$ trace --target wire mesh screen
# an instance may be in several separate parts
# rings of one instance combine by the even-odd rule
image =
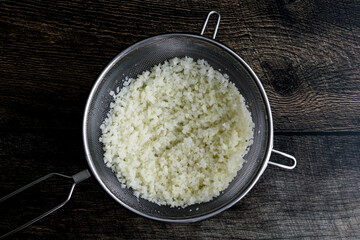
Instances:
[[[241,198],[264,166],[264,162],[269,148],[269,123],[266,102],[258,84],[245,65],[230,52],[221,45],[200,36],[180,34],[173,34],[154,37],[143,41],[130,47],[113,60],[110,66],[98,81],[89,100],[90,106],[85,116],[85,137],[88,144],[88,161],[92,161],[94,171],[109,193],[123,205],[144,215],[161,220],[187,220],[198,219],[203,216],[210,215],[220,210],[225,209]],[[108,92],[122,87],[125,76],[134,78],[145,70],[149,70],[153,66],[171,58],[185,56],[191,57],[195,59],[205,59],[213,68],[229,75],[230,81],[234,82],[240,92],[245,98],[255,124],[254,135],[254,142],[245,158],[245,163],[227,189],[223,191],[221,195],[209,202],[194,205],[183,208],[172,208],[168,206],[160,206],[143,199],[135,197],[131,189],[123,189],[112,171],[106,167],[103,161],[103,149],[99,139],[101,132],[99,127],[106,117],[110,103],[113,99]]]

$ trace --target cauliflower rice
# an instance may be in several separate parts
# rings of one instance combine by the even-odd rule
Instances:
[[[123,187],[132,188],[135,196],[143,198],[160,205],[169,205],[173,207],[183,207],[197,203],[209,201],[220,194],[236,176],[244,161],[244,157],[253,141],[253,132],[254,124],[243,97],[227,75],[215,70],[204,60],[194,61],[191,57],[175,58],[153,67],[150,71],[146,71],[139,75],[135,80],[129,79],[118,93],[110,92],[114,99],[110,106],[110,111],[101,126],[102,135],[100,140],[103,144],[105,162],[116,174]]]

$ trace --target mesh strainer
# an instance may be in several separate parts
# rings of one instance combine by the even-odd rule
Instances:
[[[200,35],[184,34],[165,34],[146,39],[133,45],[114,58],[104,70],[97,80],[91,92],[86,106],[83,124],[83,137],[87,160],[92,173],[107,193],[123,206],[134,212],[146,217],[157,220],[171,222],[192,222],[202,220],[215,215],[232,206],[248,193],[255,184],[269,163],[283,168],[292,169],[297,165],[294,157],[273,149],[273,126],[270,106],[265,92],[259,80],[248,64],[229,48],[214,40],[220,21],[220,14],[212,10],[208,15]],[[184,57],[186,56],[196,59],[204,59],[215,69],[221,69],[221,72],[228,74],[231,81],[236,85],[248,104],[255,125],[254,134],[254,141],[248,153],[245,157],[245,162],[236,177],[224,191],[216,198],[209,202],[189,206],[185,208],[172,208],[168,206],[160,206],[143,199],[134,197],[132,190],[122,188],[114,173],[104,165],[102,144],[98,141],[102,131],[99,127],[106,117],[112,98],[109,93],[117,88],[121,88],[125,77],[135,78],[139,74],[155,65],[174,57]],[[213,14],[217,14],[217,22],[212,39],[207,38],[202,36],[206,27],[209,17]],[[293,165],[288,166],[268,161],[271,151],[280,154],[293,160]],[[75,182],[73,187],[80,181],[90,176],[86,169],[82,172],[73,176]]]
[[[214,11],[209,13],[200,35],[182,34],[169,34],[152,37],[137,43],[125,50],[114,59],[110,63],[99,77],[90,95],[85,112],[83,131],[84,140],[88,163],[94,175],[105,190],[118,202],[127,208],[143,216],[162,221],[183,222],[198,221],[212,216],[230,207],[242,198],[254,185],[268,164],[273,141],[273,133],[272,118],[269,103],[264,90],[258,78],[248,65],[239,56],[226,46],[214,40],[220,20],[220,14]],[[155,65],[174,57],[184,57],[185,55],[194,59],[204,59],[213,67],[229,75],[229,79],[235,84],[247,102],[255,125],[254,134],[254,142],[245,158],[246,162],[228,188],[217,198],[209,202],[194,205],[184,208],[173,208],[166,206],[160,206],[143,199],[137,199],[129,189],[122,189],[115,175],[104,163],[102,145],[98,140],[101,133],[99,128],[109,110],[110,103],[113,99],[109,93],[118,87],[122,88],[122,81],[125,76],[135,78],[139,74]],[[212,40],[202,36],[211,13],[217,15],[217,23]],[[295,159],[291,157],[294,161],[294,165],[286,168],[295,168]]]

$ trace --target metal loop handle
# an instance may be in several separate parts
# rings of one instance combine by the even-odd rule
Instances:
[[[293,156],[283,152],[273,149],[272,148],[272,152],[283,156],[288,158],[292,160],[293,162],[294,163],[290,166],[282,164],[269,161],[269,164],[274,165],[281,168],[288,169],[290,170],[295,168],[297,164],[296,158]]]
[[[91,176],[88,170],[84,170],[72,176],[69,176],[57,173],[51,173],[32,182],[9,194],[5,196],[0,199],[0,203],[25,190],[53,176],[60,176],[66,178],[71,178],[75,181],[74,182],[71,187],[69,194],[66,200],[50,210],[35,218],[15,229],[1,236],[0,235],[0,239],[6,238],[7,237],[21,230],[34,223],[50,214],[65,205],[70,199],[72,195],[74,189],[77,184],[84,180],[85,180]]]
[[[220,22],[221,16],[218,12],[214,11],[210,11],[212,12],[209,12],[207,17],[202,28],[200,35],[203,35],[205,30],[210,17],[212,14],[216,14],[217,16],[217,21],[214,31],[212,38],[213,39],[215,39],[218,29]]]

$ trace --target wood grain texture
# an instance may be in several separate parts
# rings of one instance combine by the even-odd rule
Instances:
[[[274,115],[275,129],[279,131],[359,131],[360,96],[359,81],[360,4],[356,2],[331,3],[326,1],[250,1],[234,3],[230,1],[191,1],[175,3],[157,3],[153,1],[109,2],[105,3],[95,2],[25,2],[20,4],[13,1],[4,1],[0,2],[2,45],[0,57],[1,91],[12,95],[1,94],[2,105],[0,122],[3,127],[11,126],[25,128],[72,128],[72,116],[80,116],[89,91],[96,78],[104,67],[116,54],[138,41],[154,35],[173,32],[188,32],[197,34],[209,9],[219,10],[223,16],[217,39],[231,48],[247,61],[257,74],[263,83],[271,104]],[[21,112],[28,104],[32,104],[35,111]],[[39,116],[39,112],[47,113]]]
[[[274,147],[296,155],[298,159],[298,167],[292,171],[282,170],[273,166],[268,167],[253,190],[235,206],[213,218],[201,222],[188,224],[177,224],[161,223],[143,218],[123,208],[104,192],[94,179],[81,183],[75,191],[73,198],[67,206],[16,235],[15,239],[33,238],[40,239],[54,238],[59,239],[156,239],[180,239],[185,238],[222,239],[226,238],[249,239],[311,239],[315,238],[328,239],[336,238],[345,239],[357,239],[360,235],[360,175],[360,154],[357,150],[360,143],[360,135],[332,136],[315,136],[311,135],[293,136],[278,135],[275,139]],[[10,159],[5,153],[0,159],[5,169],[14,169],[14,162],[23,162],[23,165],[17,165],[17,170],[0,174],[8,179],[16,175],[16,184],[12,181],[2,188],[2,192],[10,191],[23,184],[50,171],[55,171],[60,168],[65,173],[70,175],[84,168],[84,161],[66,145],[81,145],[79,140],[71,140],[63,146],[61,141],[51,134],[27,133],[28,137],[8,136],[3,139],[18,145],[26,139],[42,139],[49,143],[45,149],[35,140],[32,148],[19,149]],[[38,199],[41,205],[29,212],[33,214],[44,205],[49,207],[59,202],[66,194],[66,187],[61,187],[62,181],[52,182],[61,188],[53,189],[52,194],[44,199]],[[39,165],[35,168],[26,162],[36,160],[42,162],[48,162],[49,166]],[[282,161],[278,156],[273,155],[271,161]],[[75,135],[67,134],[72,139],[77,139]],[[17,223],[22,219],[16,219]]]
[[[360,2],[351,0],[340,1],[320,0],[282,0],[206,1],[202,0],[180,1],[26,1],[0,1],[0,197],[37,178],[52,172],[58,172],[70,175],[87,168],[83,150],[81,126],[84,107],[92,85],[107,63],[120,52],[138,41],[156,35],[175,32],[199,33],[206,16],[210,10],[220,11],[222,17],[217,40],[234,50],[253,68],[263,84],[271,104],[275,129],[274,148],[295,155],[299,164],[292,172],[269,166],[253,190],[235,206],[213,218],[202,222],[189,224],[168,224],[145,219],[125,209],[111,199],[94,179],[87,180],[76,187],[72,200],[62,209],[15,235],[14,239],[244,239],[360,239],[360,151]],[[70,183],[56,177],[0,207],[0,234],[62,201],[66,195]],[[211,19],[205,35],[210,37],[215,19]],[[272,160],[283,161],[279,156],[273,155]]]

